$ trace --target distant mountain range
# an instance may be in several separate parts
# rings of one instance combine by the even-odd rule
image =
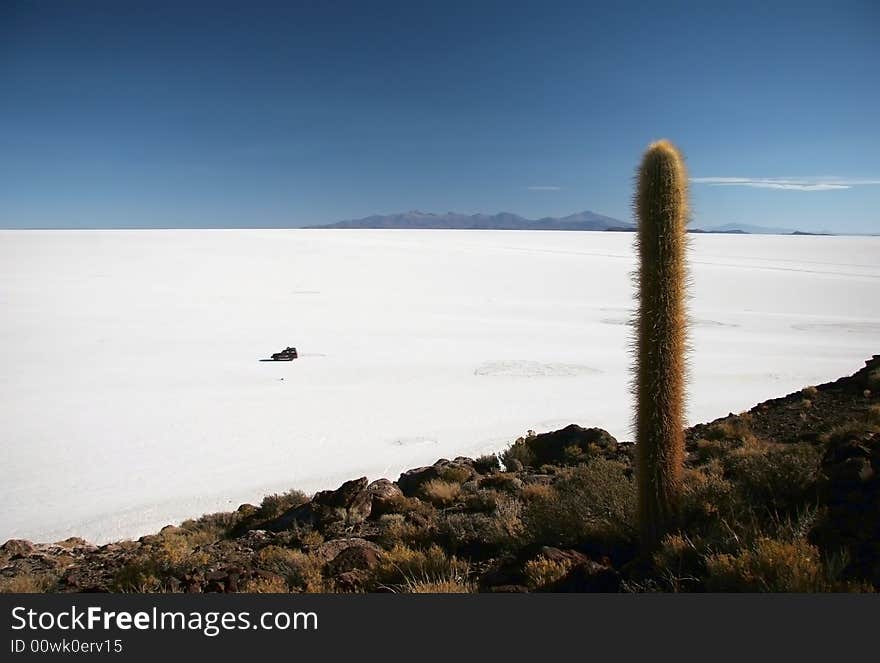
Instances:
[[[731,223],[707,229],[702,232],[727,233],[756,234],[787,235],[823,235],[831,233],[823,232],[811,233],[793,229],[769,227],[747,224],[735,224]]]
[[[588,211],[578,213],[563,217],[546,217],[539,219],[528,219],[513,213],[503,212],[496,214],[477,214],[469,215],[452,212],[440,214],[412,210],[408,212],[386,215],[376,215],[354,220],[348,220],[321,226],[311,226],[316,228],[371,229],[482,229],[505,230],[586,230],[594,231],[615,230],[634,230],[634,224]]]
[[[374,215],[358,219],[342,221],[326,225],[308,226],[308,228],[333,229],[474,229],[509,230],[560,230],[633,232],[636,228],[634,223],[599,214],[591,211],[585,211],[562,217],[545,217],[538,219],[530,219],[508,212],[493,214],[476,214],[470,215],[453,212],[441,214],[412,210],[407,212],[384,215]],[[717,227],[701,228],[690,228],[688,232],[716,234],[762,234],[795,235],[830,234],[826,233],[809,233],[791,229],[764,227],[746,224],[726,224]]]

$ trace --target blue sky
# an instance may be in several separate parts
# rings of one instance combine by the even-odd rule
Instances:
[[[689,160],[695,223],[706,226],[743,223],[843,232],[880,232],[880,6],[877,2],[629,3],[614,8],[581,2],[221,2],[2,0],[0,8],[0,227],[152,227],[297,226],[417,208],[431,211],[514,212],[533,217],[567,214],[586,209],[629,220],[633,172],[642,150],[652,140],[665,136],[678,144]]]

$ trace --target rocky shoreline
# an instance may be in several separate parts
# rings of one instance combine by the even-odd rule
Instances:
[[[403,473],[396,481],[359,478],[309,497],[297,491],[267,497],[260,505],[243,504],[234,512],[207,515],[138,539],[95,546],[77,537],[46,545],[13,539],[0,546],[0,590],[16,592],[268,592],[785,591],[874,591],[880,588],[880,356],[876,355],[856,374],[758,404],[752,410],[688,428],[685,495],[679,531],[649,558],[639,554],[634,517],[634,445],[616,440],[603,430],[572,425],[555,432],[525,435],[499,455],[445,460]]]

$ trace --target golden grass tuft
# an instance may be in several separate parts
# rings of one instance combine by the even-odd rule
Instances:
[[[441,479],[433,479],[426,482],[422,485],[421,490],[426,499],[436,506],[441,507],[450,505],[455,502],[461,492],[461,485],[458,483]]]

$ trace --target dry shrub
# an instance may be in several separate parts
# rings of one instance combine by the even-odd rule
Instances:
[[[57,580],[57,575],[53,573],[46,573],[44,574],[24,574],[9,578],[4,578],[0,579],[0,593],[24,593],[28,594],[48,592],[55,584]]]
[[[465,496],[464,500],[464,505],[467,510],[473,512],[491,512],[495,510],[500,500],[504,499],[501,493],[494,489],[480,489]]]
[[[519,493],[523,486],[522,480],[514,473],[510,472],[501,472],[484,477],[480,482],[481,487],[490,489],[494,489],[511,493]]]
[[[531,483],[524,486],[521,493],[521,496],[524,502],[527,502],[535,500],[548,500],[553,498],[555,494],[553,487],[548,484],[536,483]]]
[[[522,504],[511,496],[500,494],[496,499],[494,511],[488,512],[459,512],[447,514],[438,524],[438,533],[445,546],[451,551],[464,554],[473,558],[486,558],[514,548],[520,543],[523,527],[521,518]]]
[[[431,539],[432,529],[413,522],[402,514],[386,514],[381,517],[378,522],[380,529],[379,539],[387,548],[397,544],[418,545]]]
[[[111,585],[115,591],[145,593],[167,591],[171,578],[176,578],[209,565],[212,559],[201,547],[205,543],[211,543],[214,536],[210,528],[199,528],[194,529],[170,528],[162,532],[151,540],[136,556],[116,571]]]
[[[708,574],[707,587],[710,591],[743,592],[810,592],[827,591],[829,587],[817,548],[802,540],[788,542],[762,537],[756,541],[753,546],[736,554],[715,554],[707,556],[705,561]]]
[[[528,586],[532,589],[538,589],[552,584],[560,580],[566,576],[573,566],[573,562],[569,559],[553,560],[549,559],[543,555],[540,555],[536,558],[526,562],[524,569]]]
[[[402,495],[397,495],[384,501],[385,506],[384,513],[391,514],[416,515],[428,519],[434,518],[436,514],[436,510],[429,502],[413,497],[406,497]]]
[[[709,462],[715,459],[720,458],[727,454],[730,450],[730,446],[722,440],[708,439],[698,439],[695,444],[696,450],[696,462],[700,464]]]
[[[311,529],[307,529],[300,534],[297,538],[297,540],[302,548],[313,548],[322,544],[325,540],[324,536],[319,531]]]
[[[707,427],[703,434],[704,438],[711,441],[737,441],[744,444],[750,443],[754,441],[755,437],[751,429],[751,416],[747,413],[743,413],[739,415],[732,415]]]
[[[723,478],[722,469],[719,463],[716,461],[697,469],[686,468],[682,477],[681,510],[682,526],[687,527],[700,527],[709,523],[723,513],[728,513],[733,504],[735,486],[729,481]]]
[[[315,557],[297,550],[271,545],[264,548],[258,553],[256,563],[261,568],[276,574],[284,578],[291,590],[305,592],[321,592],[325,590],[325,584],[322,572],[322,562]]]
[[[851,437],[860,436],[866,433],[871,433],[880,432],[880,406],[874,405],[869,408],[862,417],[857,418],[838,425],[825,432],[820,436],[820,440],[825,443],[835,443],[844,441]]]
[[[451,580],[429,581],[407,582],[402,589],[402,593],[423,594],[454,594],[477,593],[476,585],[472,582],[459,579],[453,579]]]
[[[700,550],[700,546],[683,533],[669,534],[662,540],[660,546],[654,554],[652,559],[657,572],[664,580],[669,590],[675,592],[686,591],[699,586],[701,577],[704,573],[705,567]]]
[[[448,506],[455,502],[461,492],[461,484],[439,479],[433,479],[426,482],[421,486],[421,490],[426,499],[436,506],[441,507]]]
[[[390,550],[383,552],[378,565],[373,573],[374,580],[382,586],[400,589],[416,583],[463,582],[468,578],[469,568],[467,563],[447,554],[438,545],[432,545],[424,551],[401,545],[396,545]]]
[[[288,593],[289,589],[287,581],[279,575],[270,575],[252,579],[248,581],[244,589],[245,593],[264,594],[281,594]]]
[[[111,584],[112,591],[127,593],[150,593],[163,591],[165,584],[162,579],[163,574],[156,562],[145,556],[141,556],[119,567],[114,574],[114,578]]]
[[[197,519],[185,520],[175,532],[187,537],[193,546],[206,545],[220,540],[241,521],[242,517],[239,512],[220,512],[204,515]]]
[[[460,465],[452,465],[441,468],[439,472],[439,478],[447,482],[459,484],[463,483],[472,477],[474,472],[467,467]]]

